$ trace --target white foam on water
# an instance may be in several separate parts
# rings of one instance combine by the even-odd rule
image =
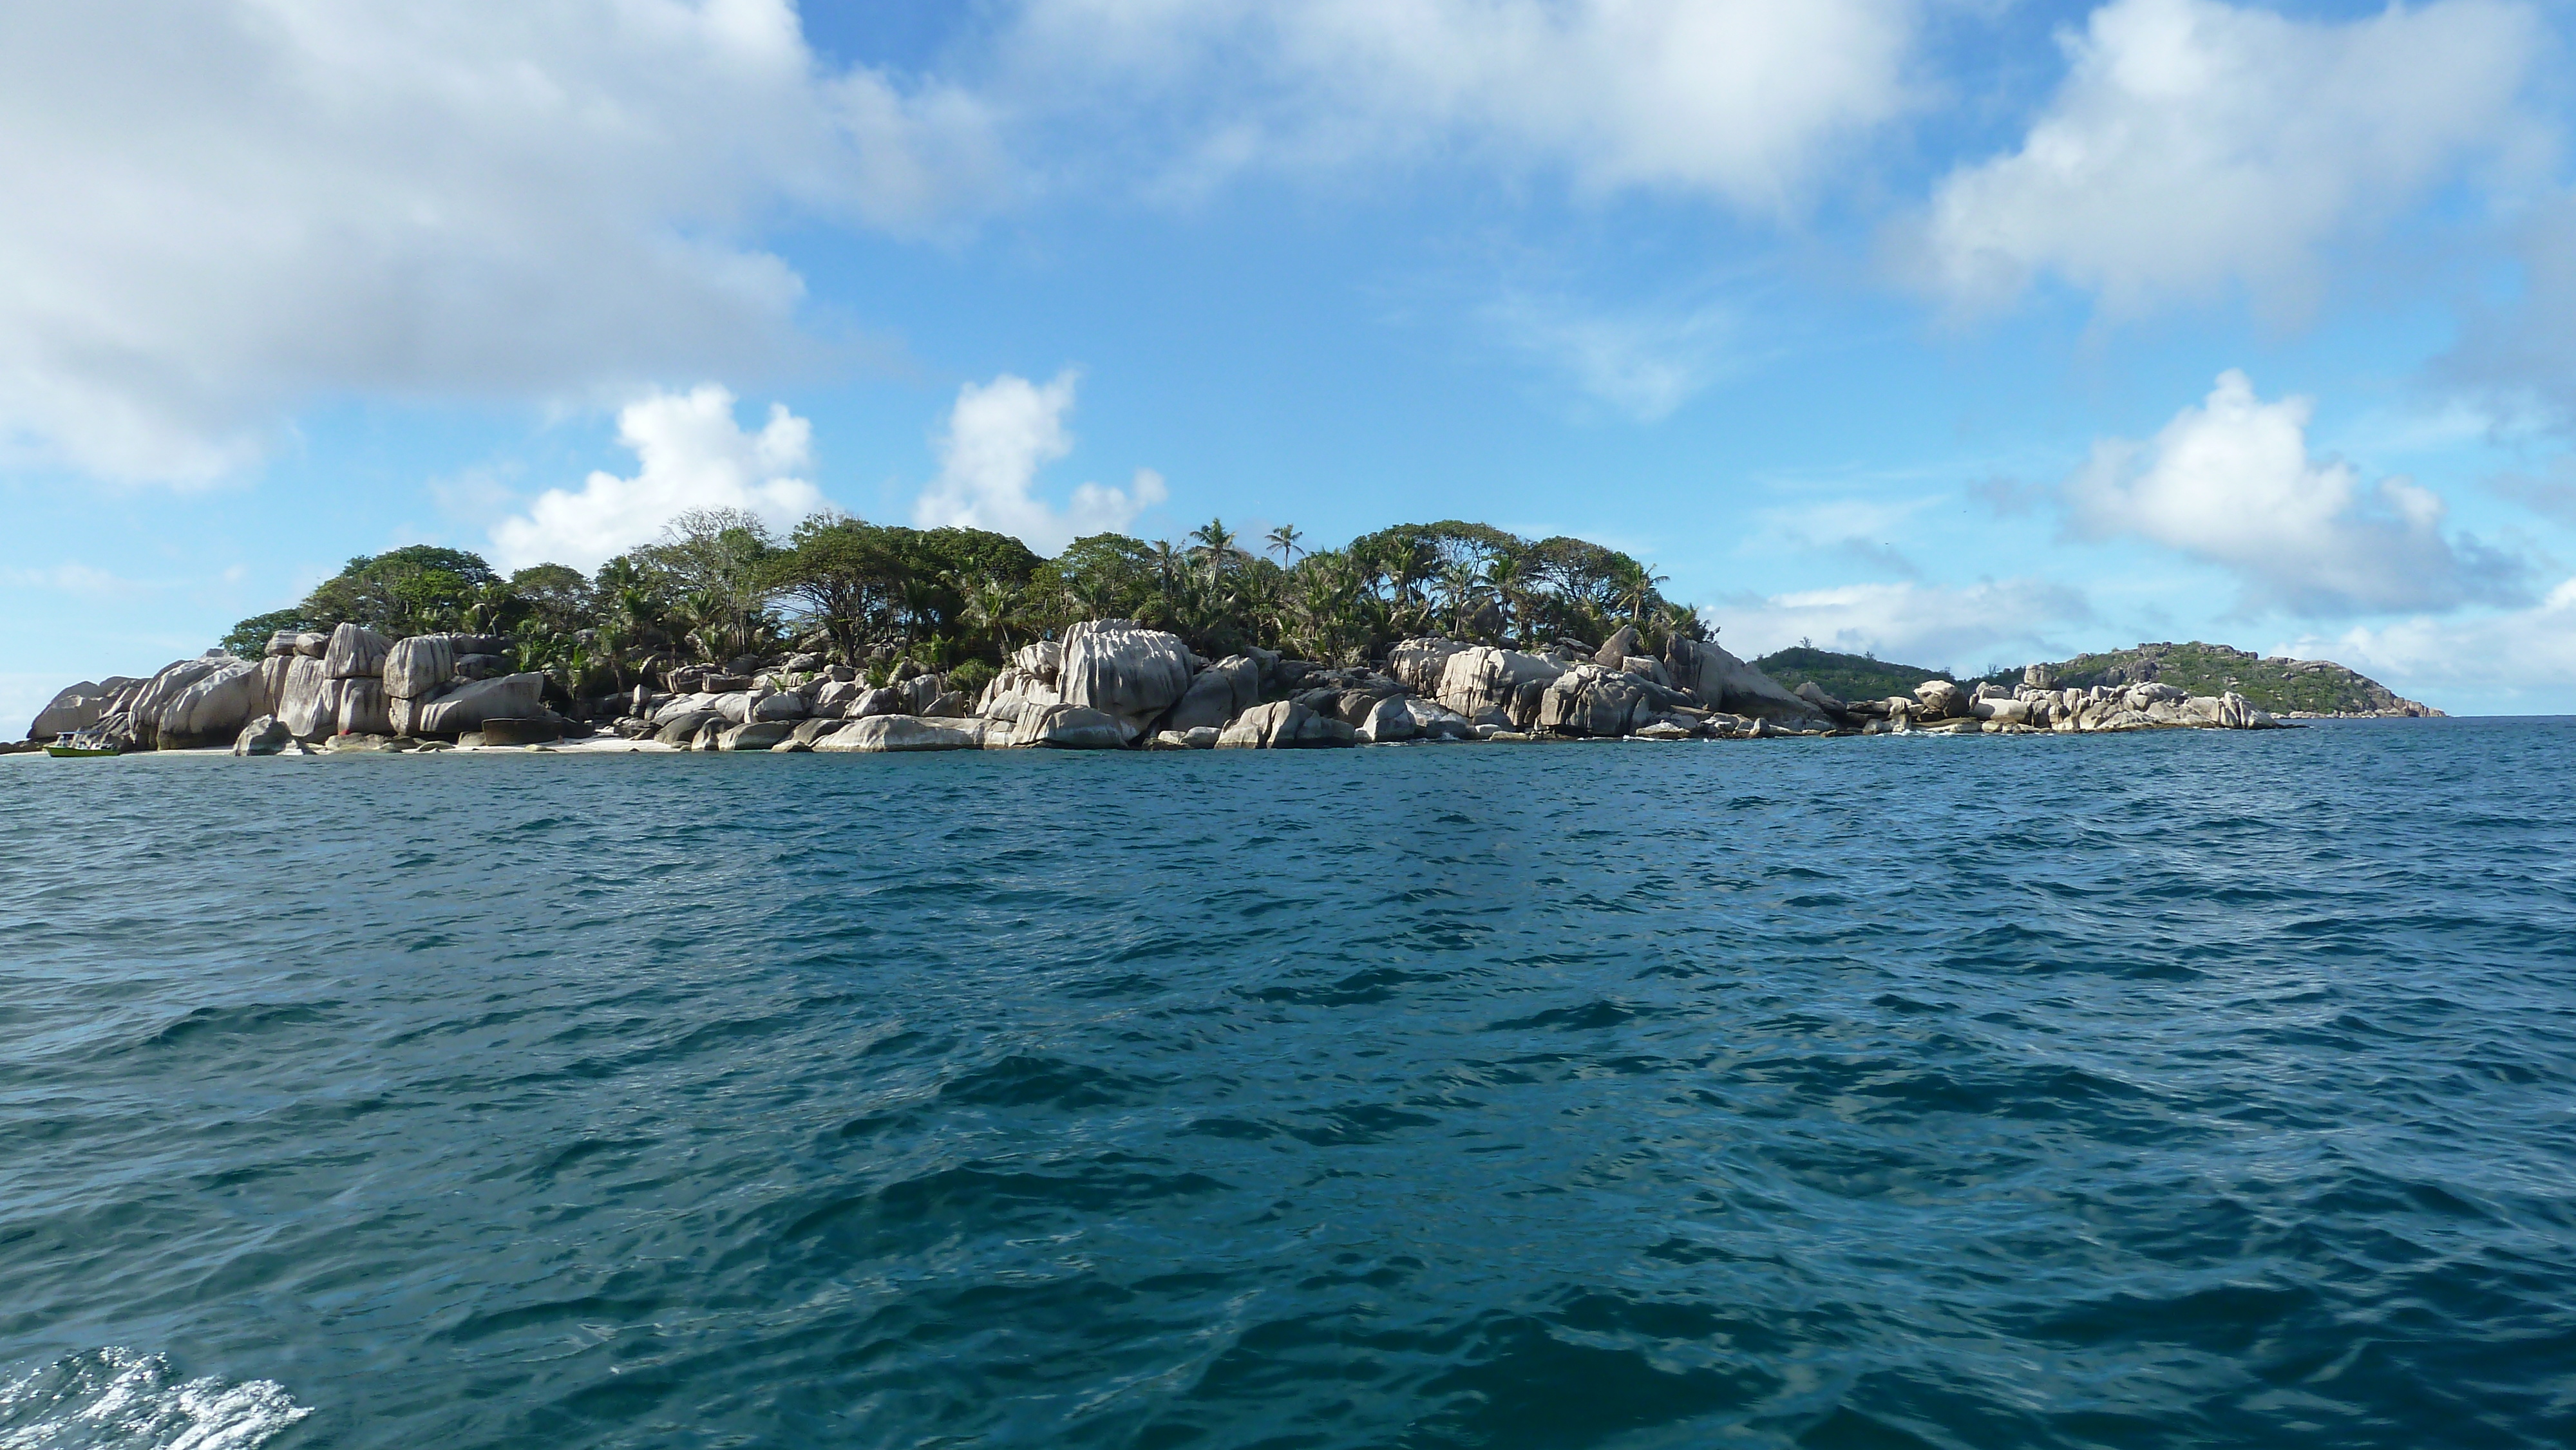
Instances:
[[[268,1379],[234,1382],[208,1377],[173,1383],[167,1356],[112,1347],[73,1355],[0,1384],[0,1450],[252,1450],[311,1413],[311,1407],[298,1405],[281,1385]]]

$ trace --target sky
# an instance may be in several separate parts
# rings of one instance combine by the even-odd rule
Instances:
[[[2576,157],[2570,157],[2573,6],[2529,0],[2244,4],[2212,0],[1300,0],[817,0],[99,0],[0,8],[0,726],[77,680],[143,672],[210,647],[236,619],[289,605],[351,558],[418,541],[590,568],[699,505],[1003,529],[1043,552],[1103,528],[1174,540],[1213,516],[1251,535],[1288,523],[1321,546],[1396,523],[1458,518],[1598,540],[1646,559],[1746,657],[1799,641],[1965,672],[2165,639],[2338,660],[2452,713],[2576,713]]]

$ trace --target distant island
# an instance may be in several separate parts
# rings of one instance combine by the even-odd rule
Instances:
[[[552,563],[501,575],[474,553],[422,545],[355,559],[295,607],[241,621],[216,648],[143,677],[76,682],[37,715],[20,750],[69,741],[116,751],[229,747],[240,755],[516,747],[862,752],[991,748],[1275,748],[1429,741],[1679,740],[1924,732],[2010,734],[2270,727],[2299,714],[2436,715],[2337,665],[2251,656],[2222,646],[2151,644],[1973,679],[1804,646],[1745,661],[1724,649],[1695,609],[1662,596],[1663,577],[1625,553],[1569,536],[1532,540],[1464,521],[1399,526],[1311,552],[1292,526],[1249,541],[1213,520],[1180,545],[1095,534],[1043,559],[1009,536],[964,527],[918,530],[819,513],[782,538],[744,512],[697,511],[590,574]]]
[[[2143,643],[2131,649],[2081,655],[2037,667],[2059,685],[2124,687],[2144,683],[2167,683],[2195,695],[2239,694],[2256,707],[2285,718],[2442,718],[2442,711],[2399,696],[2375,681],[2332,661],[2260,656],[2226,646],[2192,642]],[[1776,651],[1752,663],[1791,688],[1810,681],[1837,695],[1864,696],[1908,692],[1927,680],[1953,678],[1948,671],[1882,662],[1871,656],[1839,653],[1802,646]],[[2026,677],[2029,667],[1990,674],[1964,684],[2004,684]]]

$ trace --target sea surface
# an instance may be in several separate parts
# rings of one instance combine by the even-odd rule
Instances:
[[[919,1446],[2564,1447],[2576,1443],[2576,721],[2335,722],[2287,733],[1369,749],[1281,753],[0,760],[0,1446],[12,1450]]]

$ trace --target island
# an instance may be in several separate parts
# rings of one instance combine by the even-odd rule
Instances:
[[[1258,552],[1216,520],[1179,545],[1096,534],[1045,560],[1009,536],[964,527],[918,530],[820,513],[781,538],[748,513],[700,510],[590,574],[555,564],[500,575],[474,553],[423,545],[356,559],[294,608],[242,621],[217,648],[152,673],[71,684],[35,717],[20,750],[69,739],[121,751],[229,748],[235,755],[553,747],[572,741],[625,749],[860,753],[1013,748],[1127,749],[1304,748],[1437,742],[1685,741],[1928,733],[2005,735],[2274,728],[2306,714],[2437,715],[2329,662],[2261,658],[2221,646],[2152,644],[1968,679],[1805,646],[1748,661],[1726,650],[1696,610],[1662,595],[1663,577],[1624,553],[1569,536],[1532,540],[1463,521],[1391,527],[1332,550],[1305,550],[1294,527],[1272,530]]]

